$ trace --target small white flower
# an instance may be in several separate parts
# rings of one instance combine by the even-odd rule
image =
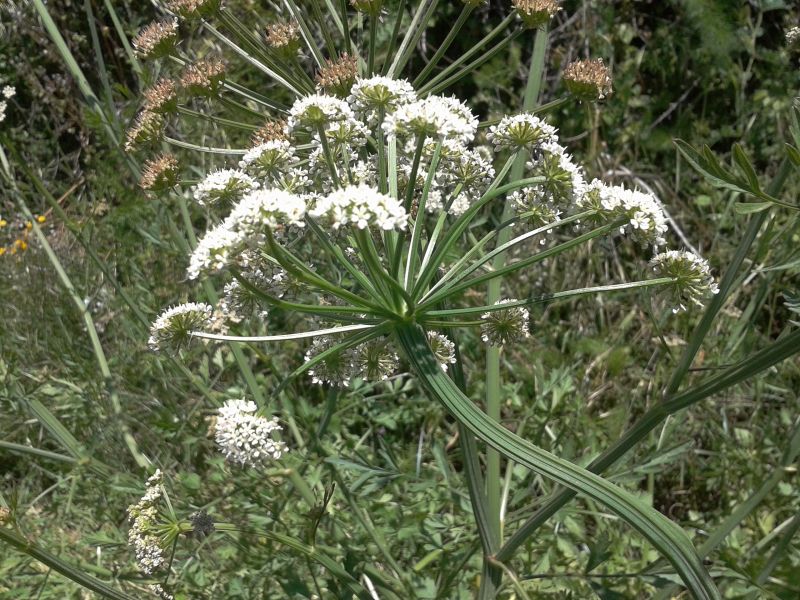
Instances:
[[[466,144],[473,140],[477,129],[478,121],[466,105],[454,98],[448,98],[436,96],[429,97],[399,106],[395,111],[387,116],[382,126],[387,136],[398,136],[405,137],[414,136],[418,138],[424,136],[432,138],[451,138],[459,140]]]
[[[800,42],[800,26],[795,26],[788,30],[785,35],[787,46],[792,47]]]
[[[224,222],[209,230],[205,234],[199,241],[191,255],[187,275],[189,279],[196,279],[200,275],[219,271],[227,267],[235,255],[241,251],[245,241],[245,236],[232,228],[232,222],[227,219]]]
[[[670,250],[657,255],[650,261],[650,265],[656,275],[663,277],[673,277],[675,281],[671,288],[673,299],[677,305],[672,308],[674,313],[687,310],[687,304],[691,303],[701,307],[707,298],[718,293],[719,289],[711,274],[708,262],[699,256],[691,252]]]
[[[145,575],[151,575],[162,567],[166,561],[160,539],[156,531],[158,512],[157,506],[162,497],[161,483],[162,475],[160,470],[156,470],[155,474],[147,479],[145,493],[137,504],[129,506],[127,511],[131,526],[128,535],[129,544],[133,546],[139,567]]]
[[[219,203],[235,201],[245,194],[257,188],[259,184],[248,175],[240,171],[231,169],[222,169],[211,173],[194,188],[193,196],[196,202],[202,206],[209,206]]]
[[[273,433],[282,430],[276,417],[270,419],[256,414],[257,407],[254,402],[241,399],[230,399],[219,409],[215,427],[215,441],[226,459],[243,466],[261,466],[271,461],[280,459],[287,449],[284,442],[273,439]]]
[[[7,99],[11,99],[16,93],[16,91],[15,87],[10,85],[7,85],[3,87],[2,92],[3,97]]]
[[[167,309],[161,313],[151,327],[148,344],[152,350],[159,351],[169,347],[178,349],[190,339],[192,331],[202,330],[210,325],[213,312],[211,305],[200,303],[185,303]]]
[[[272,140],[255,146],[246,152],[239,164],[240,168],[256,176],[274,178],[281,174],[287,173],[295,167],[298,161],[294,149],[288,141],[282,140]]]
[[[361,229],[365,229],[369,227],[377,227],[384,230],[399,229],[405,229],[407,220],[407,213],[400,202],[368,185],[360,184],[337,190],[326,196],[318,198],[316,204],[310,212],[313,217],[323,217],[329,220],[334,229],[351,224]]]
[[[320,385],[326,384],[336,386],[348,387],[352,378],[354,369],[351,352],[344,351],[333,354],[318,362],[308,371],[313,383]],[[315,338],[305,355],[305,362],[307,363],[341,342],[333,337],[321,336]]]
[[[417,97],[412,85],[405,79],[397,80],[382,76],[376,76],[368,78],[358,78],[352,88],[348,100],[353,109],[358,116],[363,116],[370,125],[376,125],[381,108],[386,115],[392,112],[399,106],[415,101]]]
[[[346,102],[336,97],[319,94],[315,94],[296,100],[290,110],[287,126],[287,131],[291,134],[300,129],[308,129],[315,132],[318,127],[328,125],[334,122],[350,119],[354,119],[353,111]]]
[[[497,152],[507,148],[512,150],[527,148],[533,155],[545,144],[558,142],[555,128],[533,114],[524,113],[502,118],[498,124],[490,127],[487,137],[494,146]]]
[[[529,311],[520,305],[487,312],[480,317],[484,322],[481,328],[481,339],[488,344],[495,347],[517,342],[529,337]],[[514,299],[506,299],[496,302],[495,306],[518,302]]]
[[[435,332],[428,332],[427,336],[430,348],[440,365],[443,371],[447,371],[450,365],[456,363],[455,346],[454,342],[449,339],[446,335]]]

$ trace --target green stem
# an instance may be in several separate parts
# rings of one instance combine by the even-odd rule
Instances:
[[[390,64],[389,60],[392,56],[396,45],[405,12],[405,5],[408,0],[400,0],[396,12],[396,16],[394,24],[381,71],[381,74],[385,76],[390,68]]]
[[[378,19],[378,15],[373,12],[370,16],[370,25],[369,38],[368,55],[367,76],[371,77],[374,71],[376,47],[376,39]]]
[[[446,37],[431,59],[418,76],[413,80],[413,87],[418,90],[422,83],[435,67],[438,63],[457,36],[467,19],[475,8],[472,4],[466,4],[463,8],[456,22],[451,28]]]

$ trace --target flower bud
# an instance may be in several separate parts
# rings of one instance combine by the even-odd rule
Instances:
[[[216,12],[221,6],[221,0],[173,0],[167,4],[169,11],[177,14],[184,19],[198,18],[202,18],[210,16]]]
[[[173,80],[166,78],[161,78],[154,85],[148,88],[143,93],[144,103],[144,110],[159,113],[174,113],[177,107],[177,86]]]
[[[168,20],[155,21],[144,27],[133,40],[133,44],[137,53],[141,58],[148,59],[158,58],[169,55],[176,45],[178,40],[178,21],[175,19],[166,19]]]
[[[285,120],[273,120],[269,119],[259,129],[252,134],[251,139],[251,145],[254,147],[272,141],[283,141],[287,140],[286,127],[287,124]]]
[[[225,76],[225,66],[222,61],[215,59],[201,60],[186,66],[181,74],[180,82],[182,87],[191,95],[208,96],[213,96],[218,90]]]
[[[145,190],[153,192],[160,192],[171,188],[177,184],[178,180],[179,163],[174,156],[167,154],[163,154],[153,160],[147,161],[144,165],[140,181],[140,187]]]
[[[358,61],[357,57],[343,53],[337,61],[327,61],[326,65],[320,69],[316,79],[318,84],[326,93],[330,93],[342,98],[346,98],[355,82],[358,72]]]
[[[601,58],[575,61],[569,64],[563,72],[563,80],[569,92],[579,99],[592,102],[601,100],[612,92],[612,80],[608,69]]]
[[[126,142],[124,147],[127,152],[131,152],[146,144],[154,143],[161,140],[164,132],[165,124],[164,117],[157,113],[145,110],[138,115],[134,124],[127,132],[126,137]]]
[[[300,42],[299,25],[294,21],[286,21],[270,24],[266,30],[266,39],[269,46],[283,56],[287,58],[294,58],[299,50]]]
[[[560,5],[559,0],[513,0],[513,5],[526,27],[532,29],[540,27],[546,24],[560,9]]]

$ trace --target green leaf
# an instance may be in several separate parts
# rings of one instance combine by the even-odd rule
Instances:
[[[746,177],[751,188],[755,191],[760,190],[760,185],[755,171],[746,155],[739,144],[737,143],[733,145],[733,159],[738,167]]]
[[[456,419],[488,445],[507,457],[556,482],[601,503],[647,538],[671,563],[687,587],[697,599],[722,598],[685,533],[674,523],[630,493],[610,483],[604,479],[566,460],[559,458],[521,438],[490,418],[475,406],[444,373],[429,348],[424,332],[418,326],[404,325],[397,328],[397,337],[414,372],[430,395],[442,403]]]
[[[800,151],[794,146],[790,144],[786,143],[785,146],[786,151],[789,158],[795,166],[800,167]]]
[[[744,215],[747,214],[751,214],[761,212],[772,207],[774,203],[768,202],[746,203],[740,202],[736,202],[734,208],[736,213]]]

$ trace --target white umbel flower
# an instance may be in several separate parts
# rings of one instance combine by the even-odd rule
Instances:
[[[529,336],[529,312],[526,308],[519,306],[513,306],[487,312],[480,317],[484,322],[481,327],[481,339],[491,346],[497,347],[523,340]],[[495,306],[518,302],[514,299],[506,299],[496,302]]]
[[[16,93],[16,90],[14,86],[9,85],[5,85],[2,89],[2,94],[4,98],[9,99],[13,97]]]
[[[596,210],[597,214],[593,220],[608,221],[621,220],[625,222],[619,231],[644,245],[660,246],[665,243],[664,236],[667,230],[667,219],[659,202],[653,195],[635,190],[629,190],[621,186],[609,186],[595,179],[587,187],[582,197],[578,199],[578,205],[583,208]]]
[[[210,326],[213,310],[210,305],[202,303],[186,303],[169,308],[161,313],[151,327],[148,344],[152,350],[159,351],[169,348],[178,349],[187,343],[191,337],[191,332],[201,330]]]
[[[221,203],[236,201],[245,194],[257,188],[259,184],[248,175],[240,171],[232,169],[222,169],[211,173],[194,188],[193,196],[196,202],[202,206],[209,206]]]
[[[657,255],[650,261],[650,265],[656,275],[663,277],[672,277],[676,280],[670,287],[675,305],[672,309],[674,313],[687,310],[687,303],[702,307],[705,300],[719,292],[718,287],[711,273],[708,262],[701,257],[691,252],[670,250]]]
[[[286,451],[286,446],[282,441],[274,440],[272,436],[274,432],[282,430],[276,417],[270,419],[256,414],[257,407],[254,402],[241,399],[230,399],[219,409],[215,427],[215,440],[223,455],[230,461],[243,466],[261,466],[273,460],[278,460]]]
[[[128,536],[129,545],[133,546],[140,570],[147,575],[151,575],[162,567],[166,561],[159,537],[156,530],[158,511],[157,506],[162,497],[162,491],[161,487],[162,475],[160,469],[156,471],[147,481],[145,493],[138,503],[128,507],[127,511],[131,524]]]
[[[443,371],[447,371],[450,365],[456,363],[455,346],[454,342],[445,335],[437,332],[428,332],[427,336],[430,348],[440,365]]]
[[[378,116],[381,109],[385,115],[393,112],[397,107],[415,101],[417,97],[412,85],[405,79],[397,80],[382,76],[375,76],[368,78],[358,78],[352,87],[347,100],[357,115],[364,118],[367,122],[373,125],[377,124]]]
[[[285,174],[295,167],[298,161],[294,149],[288,141],[276,139],[257,145],[246,152],[239,164],[240,168],[259,177],[276,177],[281,174]]]
[[[477,129],[478,121],[467,106],[454,98],[447,98],[439,96],[429,96],[429,97],[399,106],[397,110],[387,116],[382,126],[387,136],[406,137],[416,136],[418,140],[422,136],[433,138],[450,138],[457,139],[466,144],[473,140]]]
[[[497,152],[505,149],[516,150],[526,147],[533,155],[545,144],[558,142],[555,128],[533,114],[523,113],[502,118],[498,124],[490,127],[487,137]]]
[[[318,127],[327,125],[331,123],[355,118],[352,110],[346,102],[336,97],[319,94],[315,94],[296,100],[290,110],[287,125],[287,130],[290,135],[300,129],[316,131]]]
[[[314,208],[310,210],[310,214],[315,217],[323,217],[328,220],[334,229],[347,225],[353,225],[360,229],[375,227],[385,230],[405,229],[407,220],[407,213],[399,201],[385,194],[380,193],[377,189],[365,184],[360,184],[337,190],[326,196],[318,199]]]

